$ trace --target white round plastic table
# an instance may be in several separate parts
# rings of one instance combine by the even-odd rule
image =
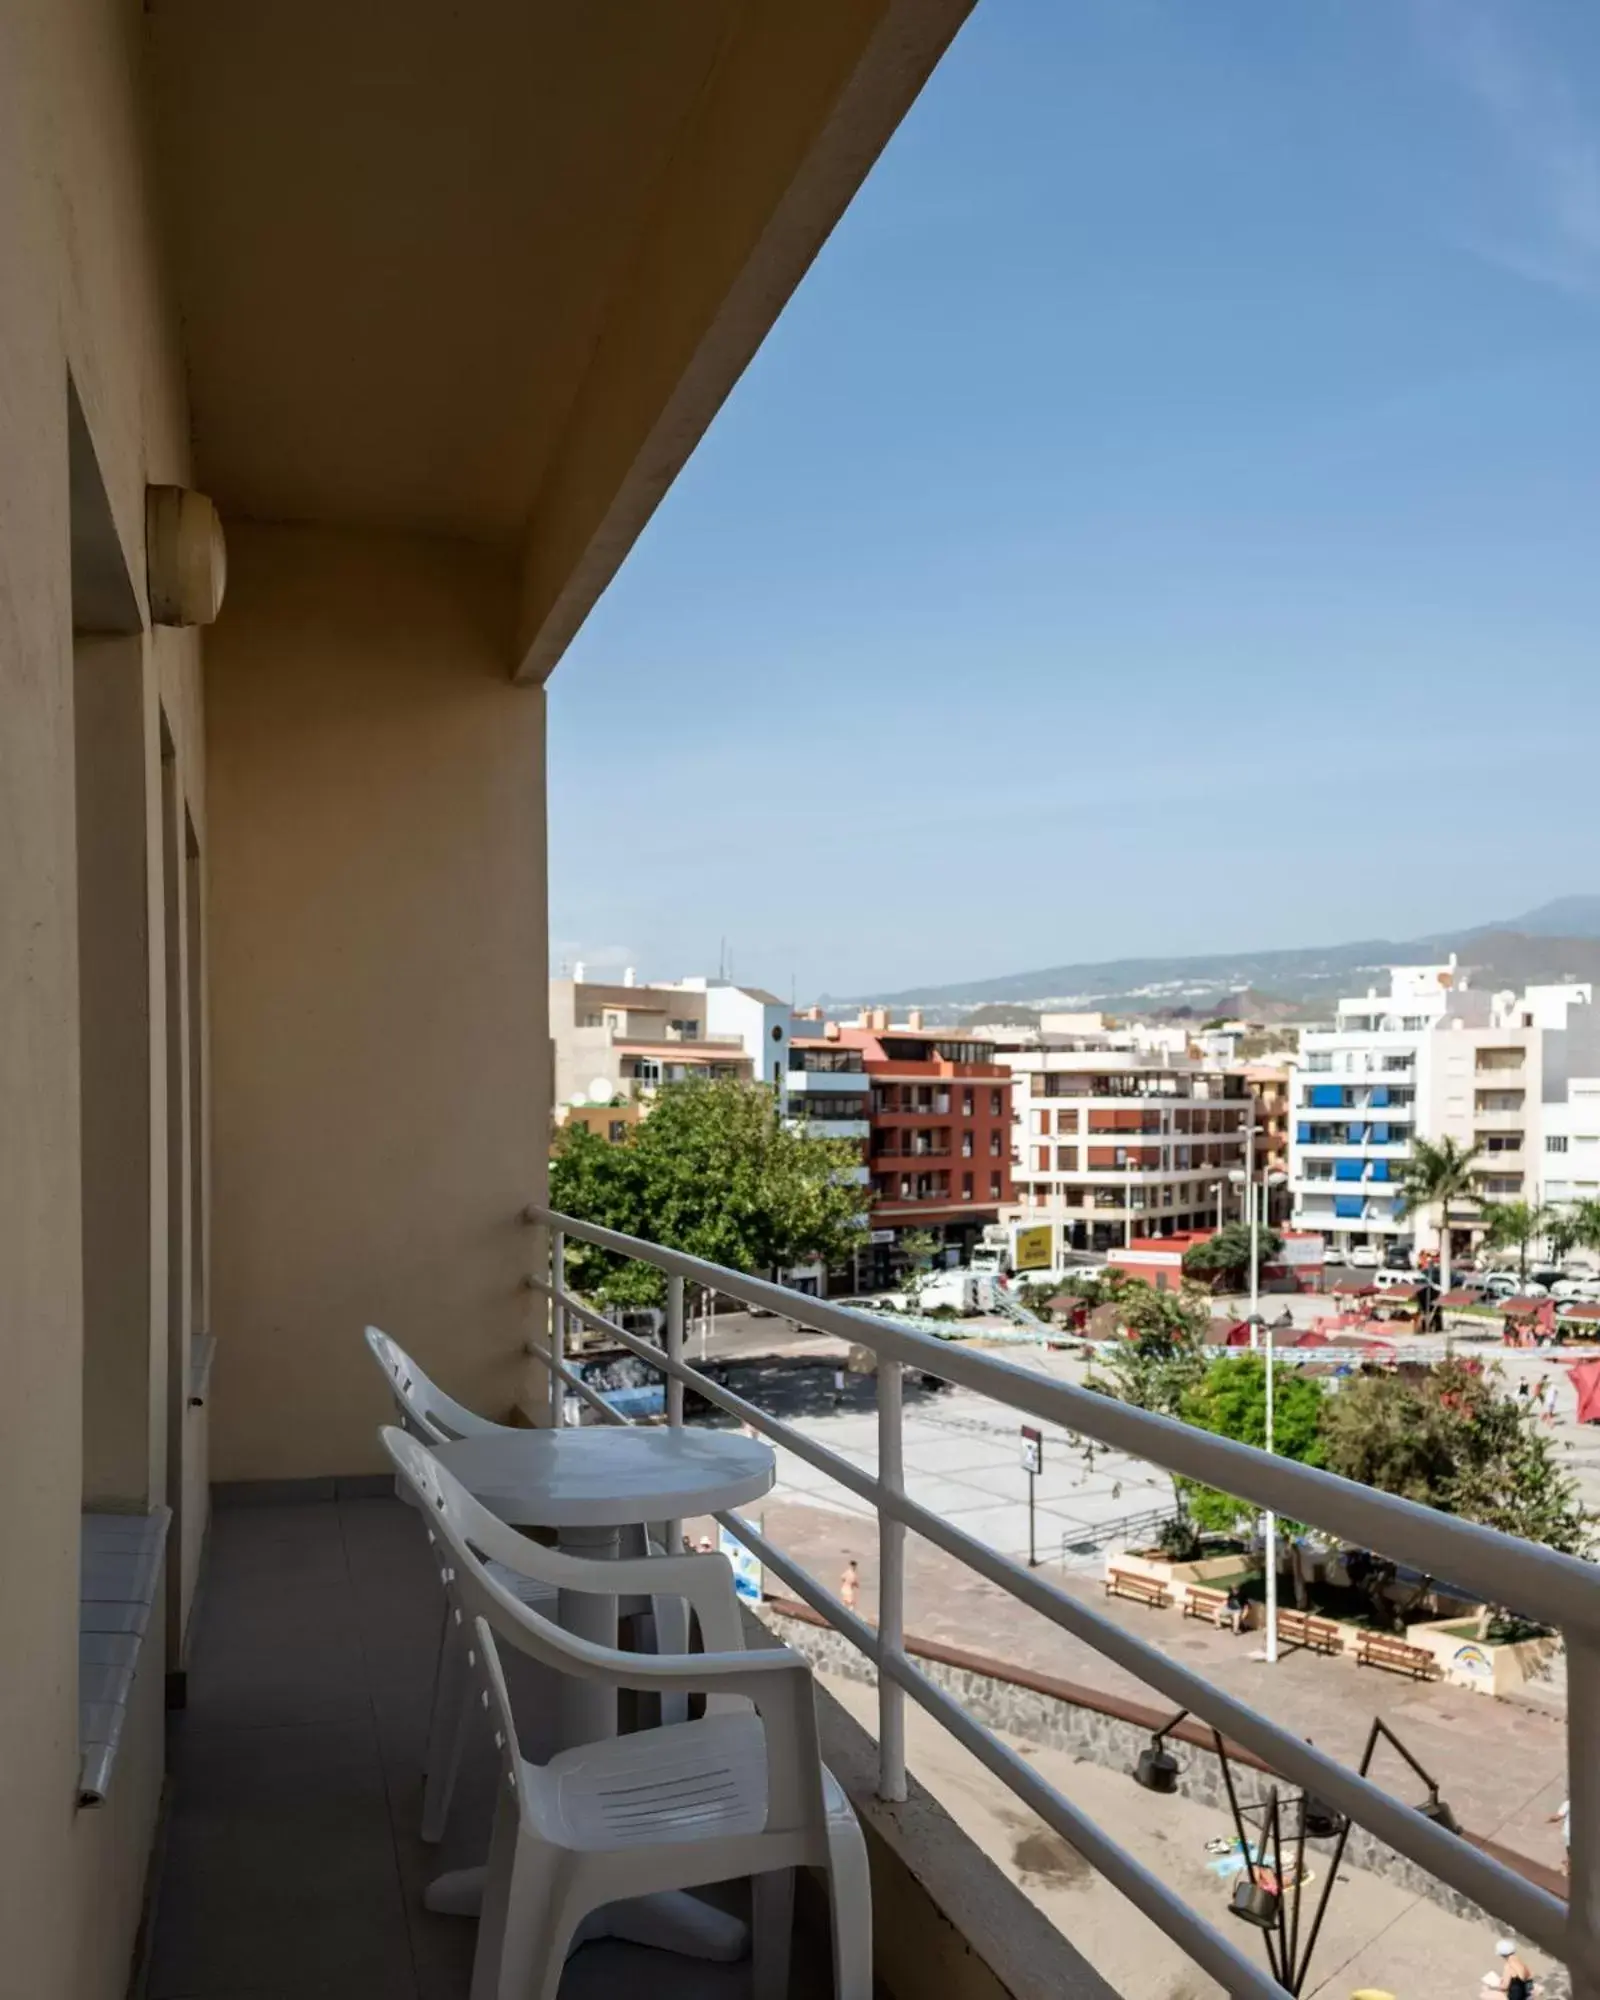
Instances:
[[[721,1511],[763,1496],[774,1482],[776,1461],[769,1446],[738,1432],[702,1429],[603,1426],[557,1429],[501,1430],[435,1446],[434,1455],[488,1508],[515,1527],[539,1526],[568,1531],[615,1531],[627,1525]],[[604,1543],[584,1537],[573,1551],[591,1554]]]
[[[741,1433],[705,1429],[608,1427],[502,1430],[435,1446],[434,1454],[486,1507],[513,1526],[555,1528],[562,1552],[592,1560],[615,1559],[621,1527],[713,1513],[759,1498],[775,1483],[775,1457],[770,1447]],[[599,1683],[567,1678],[563,1686],[557,1737],[562,1748],[591,1743],[616,1733],[616,1691]],[[558,1618],[564,1629],[604,1647],[617,1646],[616,1599],[587,1592],[562,1592],[558,1599]]]
[[[554,1528],[563,1552],[593,1560],[615,1559],[621,1527],[718,1512],[760,1498],[774,1484],[776,1465],[771,1447],[738,1432],[605,1426],[492,1432],[432,1447],[434,1454],[485,1506],[512,1526]],[[606,1933],[705,1957],[736,1958],[747,1940],[744,1925],[696,1900],[675,1894],[609,1906],[604,1921],[592,1917],[575,1941]],[[569,1677],[563,1683],[557,1735],[562,1748],[595,1742],[616,1732],[615,1690]],[[558,1617],[564,1629],[609,1648],[617,1644],[616,1598],[562,1591],[558,1596]],[[436,1879],[425,1897],[430,1908],[450,1912],[475,1911],[482,1897],[482,1870],[474,1868]]]

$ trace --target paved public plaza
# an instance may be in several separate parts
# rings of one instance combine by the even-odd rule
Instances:
[[[1548,1820],[1565,1794],[1565,1737],[1560,1678],[1516,1700],[1493,1700],[1460,1688],[1411,1682],[1346,1661],[1290,1651],[1270,1669],[1259,1658],[1260,1634],[1234,1636],[1167,1612],[1104,1597],[1098,1581],[1119,1528],[1171,1506],[1171,1483],[1159,1470],[1044,1425],[1043,1467],[1036,1484],[1035,1548],[1054,1579],[1123,1626],[1353,1764],[1375,1715],[1381,1715],[1437,1778],[1464,1825],[1550,1867],[1562,1859],[1558,1831]],[[918,1501],[999,1551],[1025,1559],[1028,1547],[1027,1485],[1017,1415],[959,1388],[933,1389],[907,1378],[903,1453],[908,1489]],[[918,1636],[1136,1700],[1161,1702],[1148,1687],[913,1535],[907,1542],[907,1629]],[[865,1470],[876,1470],[875,1382],[842,1372],[843,1347],[785,1337],[786,1358],[763,1364],[732,1328],[723,1366],[731,1385]],[[876,1616],[877,1531],[869,1505],[791,1453],[780,1451],[778,1485],[760,1510],[768,1537],[834,1591],[848,1559],[859,1562],[863,1614]],[[1460,1348],[1501,1364],[1510,1380],[1547,1374],[1558,1380],[1558,1417],[1550,1433],[1592,1505],[1600,1506],[1600,1430],[1577,1428],[1565,1371],[1548,1351],[1502,1351],[1497,1343],[1467,1339]],[[1076,1383],[1088,1372],[1082,1359],[1037,1348],[1007,1347],[1004,1358]],[[1372,1775],[1406,1797],[1414,1783],[1402,1765],[1381,1755]],[[1288,1301],[1298,1325],[1328,1310],[1326,1300]]]

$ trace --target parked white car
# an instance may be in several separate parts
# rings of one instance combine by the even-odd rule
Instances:
[[[1414,1287],[1418,1282],[1416,1274],[1407,1270],[1384,1266],[1375,1271],[1373,1281],[1380,1290],[1394,1289],[1398,1287]]]
[[[1347,1255],[1347,1263],[1353,1267],[1368,1269],[1378,1268],[1381,1264],[1381,1253],[1375,1246],[1362,1245],[1351,1248]]]

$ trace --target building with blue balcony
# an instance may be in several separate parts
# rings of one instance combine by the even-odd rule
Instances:
[[[1396,1189],[1418,1127],[1419,1097],[1429,1073],[1428,1046],[1456,990],[1454,967],[1394,968],[1388,994],[1341,1000],[1333,1028],[1305,1030],[1292,1088],[1290,1149],[1291,1227],[1321,1231],[1333,1248],[1347,1252],[1362,1246],[1409,1246],[1414,1226]]]

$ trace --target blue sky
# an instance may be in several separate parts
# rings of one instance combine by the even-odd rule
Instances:
[[[738,976],[808,1000],[1100,957],[1418,935],[1600,887],[1600,14],[1596,0],[983,0],[551,683],[551,897],[555,957],[662,978],[715,967],[724,936]]]

